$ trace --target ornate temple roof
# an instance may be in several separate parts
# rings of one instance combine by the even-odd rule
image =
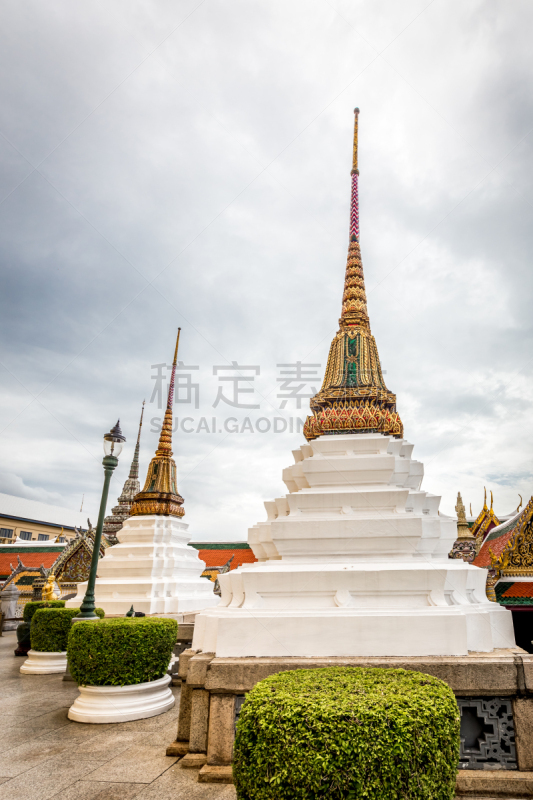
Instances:
[[[143,490],[135,496],[130,512],[130,516],[147,515],[183,516],[185,512],[183,505],[183,499],[178,493],[176,479],[176,465],[172,457],[172,410],[174,395],[175,375],[180,334],[181,328],[178,328],[166,409],[157,450],[149,466],[145,483]]]
[[[471,534],[477,539],[477,548],[478,552],[484,539],[492,529],[500,525],[502,521],[500,521],[494,512],[493,507],[493,495],[492,491],[490,492],[491,496],[490,510],[487,505],[487,492],[485,487],[484,489],[484,501],[483,508],[471,527]]]
[[[57,581],[62,582],[76,583],[84,581],[88,579],[94,545],[94,530],[89,522],[89,530],[85,532],[79,532],[77,536],[61,554],[53,564],[50,571],[54,574]],[[105,551],[110,544],[106,537],[102,535],[100,550],[100,558],[105,555]]]
[[[358,122],[359,108],[354,111],[355,116],[351,178],[351,200],[349,245],[339,330],[331,345],[324,380],[320,391],[311,400],[310,405],[313,415],[308,417],[304,426],[304,434],[309,441],[323,434],[380,432],[398,437],[403,437],[403,425],[396,411],[396,396],[388,390],[383,377],[376,342],[371,334],[359,240],[358,163]]]
[[[140,439],[143,420],[145,401],[143,401],[137,440],[133,458],[130,469],[129,475],[123,487],[122,492],[118,499],[118,505],[112,508],[112,514],[106,517],[104,521],[103,532],[104,534],[112,544],[118,543],[117,533],[122,527],[126,519],[130,516],[131,506],[136,495],[140,490],[140,484],[138,479],[139,471],[139,461]]]
[[[521,511],[517,513],[509,520],[491,529],[486,536],[474,561],[474,565],[487,568],[493,567],[503,574],[509,575],[513,574],[513,563],[516,568],[525,569],[525,574],[533,574],[533,557],[528,557],[525,551],[529,548],[529,538],[533,532],[531,523],[533,516],[533,497],[526,507]],[[520,544],[522,545],[521,549],[524,553],[517,552],[510,562],[509,555]]]

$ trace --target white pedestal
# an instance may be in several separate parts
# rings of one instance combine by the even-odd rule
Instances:
[[[150,614],[172,614],[185,611],[198,610],[217,605],[220,599],[213,593],[213,583],[200,576],[205,567],[194,548],[187,546],[190,540],[188,525],[176,517],[151,515],[130,517],[125,522],[119,533],[120,543],[107,549],[104,557],[99,561],[95,592],[96,606],[104,609],[107,614],[124,615],[133,605],[135,610]],[[79,607],[86,591],[87,583],[78,584],[77,597],[66,602],[66,606],[72,608]]]
[[[248,540],[259,562],[219,576],[222,593],[220,606],[197,615],[192,649],[215,653],[219,657],[407,656],[464,655],[471,651],[486,652],[515,645],[511,613],[485,598],[486,571],[447,556],[456,537],[456,521],[438,513],[440,498],[420,490],[424,465],[411,459],[413,444],[380,434],[325,435],[293,452],[296,463],[282,473],[289,495],[265,503],[268,519],[250,529]]]
[[[136,685],[116,686],[79,686],[80,695],[69,709],[68,718],[78,722],[89,723],[104,723],[123,722],[151,717],[165,712],[174,706],[175,699],[169,687],[171,678],[168,674],[157,680]]]
[[[31,649],[28,652],[28,656],[20,668],[20,672],[24,674],[40,674],[63,673],[67,670],[67,652],[42,652]]]

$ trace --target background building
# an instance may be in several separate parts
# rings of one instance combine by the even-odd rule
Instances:
[[[46,542],[54,540],[58,537],[64,537],[64,541],[69,541],[76,536],[76,528],[86,530],[87,523],[82,512],[51,505],[15,496],[0,493],[0,544],[9,544],[15,542],[17,538],[26,541]]]

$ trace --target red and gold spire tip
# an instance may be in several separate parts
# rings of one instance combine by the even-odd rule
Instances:
[[[351,196],[349,242],[339,330],[331,345],[324,379],[320,392],[309,402],[313,414],[307,418],[304,428],[304,435],[309,440],[325,435],[377,432],[403,438],[403,425],[396,411],[396,396],[386,388],[381,368],[376,342],[371,333],[360,247],[358,184],[359,177],[358,158],[358,130],[359,108],[354,109],[354,128],[351,179]]]

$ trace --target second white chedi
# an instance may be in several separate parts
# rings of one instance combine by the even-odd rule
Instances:
[[[422,491],[423,465],[411,459],[413,446],[406,441],[394,394],[386,386],[368,314],[359,239],[358,168],[358,108],[355,112],[349,247],[339,329],[331,345],[322,388],[310,401],[311,413],[303,429],[308,442],[294,452],[295,463],[282,474],[290,494],[266,504],[268,519],[249,530],[249,542],[260,562],[219,577],[222,594],[220,606],[196,616],[193,648],[225,657],[312,657],[465,655],[470,651],[487,651],[515,646],[511,613],[485,597],[485,570],[447,556],[456,537],[456,521],[438,513],[440,498]]]
[[[189,526],[178,517],[159,515],[144,515],[127,518],[119,534],[120,543],[106,549],[105,557],[100,559],[95,589],[96,606],[104,609],[107,615],[123,615],[133,606],[135,610],[150,615],[194,611],[217,605],[219,599],[213,592],[213,582],[200,577],[205,566],[196,549],[188,545],[191,537],[187,530]],[[79,584],[76,598],[66,602],[67,607],[77,607],[85,595],[87,583]]]
[[[96,606],[104,609],[107,614],[123,615],[133,606],[135,611],[147,614],[173,614],[204,609],[218,604],[219,598],[214,594],[212,582],[200,576],[206,566],[195,549],[189,546],[190,537],[187,524],[183,522],[183,499],[177,491],[176,465],[172,457],[172,411],[180,328],[178,330],[165,413],[157,450],[149,465],[143,490],[135,495],[128,517],[119,532],[120,543],[108,548],[99,563],[95,589]],[[87,584],[79,584],[77,597],[67,602],[68,607],[77,607],[84,596]]]
[[[289,657],[464,655],[471,651],[489,652],[495,649],[515,646],[511,614],[485,597],[485,571],[459,560],[446,557],[456,537],[456,520],[438,513],[440,498],[422,491],[423,464],[410,458],[414,447],[405,440],[377,433],[323,436],[294,451],[295,464],[282,472],[289,494],[265,504],[269,520],[250,529],[248,541],[260,561],[219,577],[222,594],[220,606],[197,615],[193,648],[222,657],[270,656]]]

